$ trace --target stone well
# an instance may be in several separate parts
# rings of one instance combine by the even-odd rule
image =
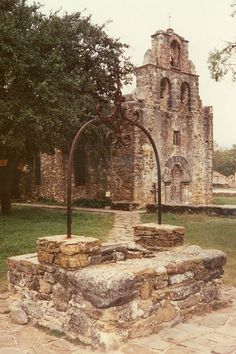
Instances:
[[[158,332],[163,326],[171,326],[183,320],[189,315],[204,313],[210,311],[221,302],[220,290],[221,278],[226,257],[223,252],[216,250],[204,250],[197,246],[183,246],[184,228],[165,225],[144,224],[134,227],[135,240],[139,243],[109,244],[103,244],[97,239],[80,236],[74,236],[68,241],[65,235],[41,238],[38,241],[38,253],[8,258],[8,273],[9,287],[12,294],[12,300],[17,300],[29,318],[36,320],[39,325],[65,333],[68,338],[78,340],[95,348],[111,349],[117,347],[121,341]]]

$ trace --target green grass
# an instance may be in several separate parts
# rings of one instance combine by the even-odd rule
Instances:
[[[234,196],[214,196],[213,199],[213,204],[220,205],[235,205],[236,207],[236,195]]]
[[[225,267],[224,282],[229,285],[236,286],[236,218],[231,218],[209,217],[204,214],[197,215],[175,214],[168,213],[163,215],[163,223],[183,226],[186,228],[185,237],[185,244],[193,244],[198,245],[204,248],[210,248],[219,249],[225,252],[227,256],[227,263]],[[142,214],[142,222],[156,222],[156,214]]]
[[[6,286],[6,260],[8,256],[31,253],[36,252],[36,241],[38,237],[61,234],[66,234],[66,215],[65,211],[33,208],[27,207],[14,207],[11,217],[4,217],[0,216],[0,289]],[[112,228],[114,219],[113,214],[99,214],[84,212],[73,212],[73,219],[72,230],[73,234],[78,234],[86,236],[96,237],[100,239],[105,240],[108,235],[109,230]]]
[[[60,234],[66,234],[66,212],[61,210],[30,208],[32,207],[15,207],[11,217],[4,217],[0,216],[0,291],[6,289],[6,257],[21,254],[31,253],[36,251],[36,241],[38,237]],[[197,244],[204,248],[211,248],[220,249],[227,254],[227,263],[225,267],[224,283],[231,285],[236,286],[236,218],[229,218],[209,217],[204,214],[197,215],[175,214],[168,213],[163,215],[163,222],[169,224],[182,225],[186,227],[185,240],[185,244]],[[105,241],[109,231],[113,227],[114,218],[113,214],[102,214],[83,212],[73,212],[73,226],[72,230],[74,234],[97,237]],[[142,222],[156,222],[156,214],[142,214]]]

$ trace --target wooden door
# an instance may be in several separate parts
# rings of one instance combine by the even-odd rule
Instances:
[[[172,181],[171,186],[171,202],[175,204],[178,204],[182,202],[182,172],[179,166],[175,164],[171,172],[171,177]]]

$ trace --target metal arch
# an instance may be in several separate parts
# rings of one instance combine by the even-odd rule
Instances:
[[[93,118],[82,126],[78,131],[74,139],[70,150],[68,163],[67,182],[67,238],[71,238],[71,230],[72,218],[71,197],[71,191],[72,187],[71,184],[72,170],[74,162],[74,157],[75,151],[79,141],[82,134],[89,126],[93,124],[101,121],[101,119],[99,118]]]
[[[161,224],[162,222],[162,214],[161,195],[161,171],[160,160],[157,148],[155,142],[150,133],[144,126],[136,122],[136,123],[133,124],[143,131],[149,140],[153,148],[154,153],[155,155],[157,171],[158,183],[158,224]]]
[[[78,131],[73,141],[70,151],[68,164],[67,185],[67,239],[71,238],[72,218],[71,195],[72,184],[71,182],[72,176],[72,172],[74,160],[74,154],[79,142],[81,136],[84,131],[90,126],[97,123],[106,123],[110,125],[113,125],[111,120],[112,116],[105,118],[94,118],[89,121],[82,126]],[[143,125],[138,123],[137,121],[133,121],[123,116],[123,113],[122,116],[123,120],[129,124],[137,127],[142,130],[149,140],[153,148],[155,156],[156,162],[158,182],[158,224],[161,224],[162,220],[161,199],[161,172],[160,161],[157,149],[155,142],[150,133]]]

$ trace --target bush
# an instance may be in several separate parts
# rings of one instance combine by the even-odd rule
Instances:
[[[73,206],[76,206],[92,208],[103,208],[106,206],[111,205],[111,200],[109,199],[90,199],[82,198],[80,199],[75,200],[72,202]]]

